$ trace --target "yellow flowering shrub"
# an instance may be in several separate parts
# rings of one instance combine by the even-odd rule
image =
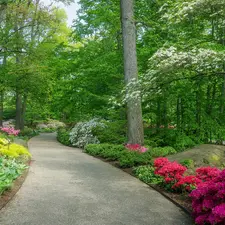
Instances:
[[[0,155],[6,156],[14,158],[17,158],[21,156],[28,158],[32,157],[31,156],[30,151],[29,153],[28,149],[23,146],[18,144],[13,143],[8,146],[10,147],[6,146],[0,146]]]
[[[0,145],[7,145],[8,144],[8,140],[4,138],[0,138]]]

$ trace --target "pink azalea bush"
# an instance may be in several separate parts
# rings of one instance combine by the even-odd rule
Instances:
[[[142,146],[139,144],[126,144],[125,146],[128,150],[133,151],[134,151],[142,153],[146,152],[148,149],[143,146]]]
[[[190,195],[190,196],[192,200],[193,216],[194,214],[196,224],[201,225],[209,224],[214,225],[224,225],[225,223],[225,170],[219,172],[217,176],[213,177],[211,180],[204,183],[202,183],[206,185],[201,185],[197,187],[197,189],[192,191]]]
[[[189,195],[192,200],[193,215],[195,219],[196,224],[201,225],[225,225],[225,170],[222,171],[217,168],[211,167],[203,167],[196,169],[196,175],[184,175],[187,168],[176,162],[170,162],[167,158],[161,157],[154,160],[155,174],[164,177],[164,183],[168,189],[168,184],[171,191],[175,191],[180,192],[185,191],[190,193]]]
[[[12,127],[1,127],[0,129],[2,132],[7,134],[8,135],[17,136],[20,132],[20,130],[17,130]]]

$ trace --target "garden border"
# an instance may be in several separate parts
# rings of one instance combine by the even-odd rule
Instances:
[[[13,199],[20,189],[24,183],[29,173],[29,168],[27,168],[23,173],[23,174],[18,177],[13,183],[13,187],[3,193],[0,197],[0,211]],[[31,164],[32,160],[31,160],[26,163],[29,165]]]

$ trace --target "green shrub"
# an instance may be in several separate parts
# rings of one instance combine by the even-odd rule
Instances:
[[[23,131],[22,129],[19,134],[19,136],[26,137],[30,138],[35,136],[39,133],[37,131],[31,128],[25,127]]]
[[[148,184],[161,184],[163,181],[163,177],[155,174],[155,172],[154,174],[155,168],[152,166],[140,166],[134,169],[134,173],[139,179]]]
[[[90,144],[85,146],[85,152],[86,152],[91,155],[95,156],[99,156],[104,158],[108,160],[118,160],[121,156],[125,150],[124,146],[120,145],[106,144]]]
[[[150,164],[152,160],[152,157],[149,151],[145,152],[146,153],[141,153],[133,151],[126,151],[120,156],[119,161],[120,167],[125,168],[130,168],[134,166],[145,165]]]
[[[4,157],[0,157],[0,195],[5,191],[11,187],[14,180],[21,175],[23,171],[27,168],[27,166],[21,162],[15,159],[11,159]]]
[[[150,150],[150,152],[153,158],[154,157],[158,157],[162,156],[163,157],[168,155],[175,154],[177,151],[172,147],[168,146],[166,147],[157,147]]]
[[[96,136],[100,142],[101,143],[120,144],[122,144],[126,142],[126,126],[125,121],[113,121],[115,122],[104,121],[105,127],[100,127],[98,126],[93,129],[93,133],[95,137]]]
[[[157,143],[155,141],[151,140],[144,140],[144,145],[146,146],[153,147],[157,147]]]
[[[59,128],[57,131],[57,140],[61,143],[67,146],[71,146],[71,143],[69,139],[70,137],[69,133],[70,135],[70,130],[65,128]]]
[[[175,142],[172,146],[178,151],[182,151],[188,148],[194,147],[196,144],[190,137],[185,135],[186,134],[180,134],[182,135],[177,135],[176,140],[175,138]]]
[[[191,159],[185,159],[179,162],[179,163],[184,166],[188,168],[193,168],[194,166],[194,161]]]

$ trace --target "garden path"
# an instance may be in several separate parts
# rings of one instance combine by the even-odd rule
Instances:
[[[0,213],[0,224],[3,225],[188,225],[193,224],[190,218],[182,211],[172,203],[142,182],[126,173],[110,165],[88,155],[77,149],[66,147],[57,142],[54,134],[43,134],[31,139],[29,146],[33,159],[28,177],[22,187],[11,202],[10,201]]]

